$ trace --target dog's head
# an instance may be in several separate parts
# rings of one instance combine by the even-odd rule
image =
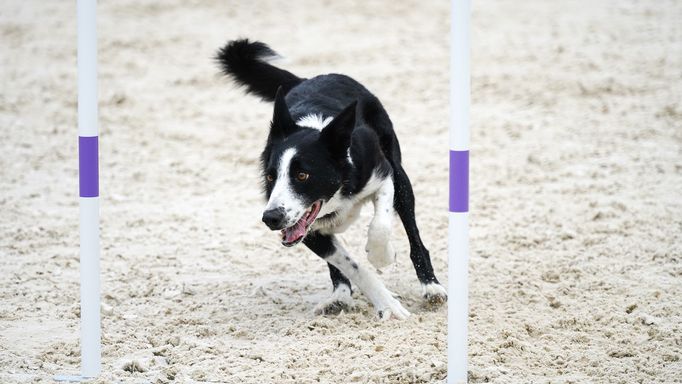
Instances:
[[[355,122],[356,101],[348,106],[321,130],[300,127],[293,121],[280,89],[276,96],[273,117],[266,147],[261,156],[265,195],[268,201],[263,213],[263,222],[272,230],[280,230],[282,235],[282,245],[292,246],[303,240],[323,206],[342,186],[344,171],[349,165],[348,151]]]

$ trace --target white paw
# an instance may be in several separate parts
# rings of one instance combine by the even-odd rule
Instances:
[[[445,288],[441,285],[437,283],[431,283],[427,284],[422,284],[422,297],[426,300],[426,304],[432,306],[436,307],[441,305],[447,302],[447,292]]]
[[[389,319],[393,317],[400,320],[406,319],[410,314],[394,296],[386,289],[384,293],[374,304],[376,313],[380,320],[384,321]]]
[[[391,241],[373,241],[371,235],[367,243],[366,248],[368,260],[375,268],[380,269],[386,267],[395,262],[396,254],[390,242]]]
[[[355,307],[354,302],[351,296],[351,290],[346,284],[340,284],[329,297],[316,305],[314,311],[315,315],[336,315],[343,311],[349,312]]]

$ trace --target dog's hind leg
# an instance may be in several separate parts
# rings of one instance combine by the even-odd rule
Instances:
[[[349,312],[354,306],[352,295],[351,284],[349,280],[340,270],[330,263],[327,262],[332,283],[332,295],[315,306],[314,313],[318,315],[328,315],[337,314],[344,310]],[[327,236],[321,235],[316,232],[312,232],[302,241],[306,246],[319,256],[324,258],[324,256],[334,252],[335,248],[333,244],[327,240]]]
[[[314,313],[318,315],[334,315],[339,313],[342,311],[349,311],[355,306],[352,297],[352,290],[350,281],[335,267],[331,264],[328,263],[329,270],[332,283],[332,293],[330,297],[319,303],[314,309]]]
[[[409,313],[383,284],[375,273],[361,266],[350,257],[348,253],[336,239],[334,235],[322,234],[318,232],[313,232],[306,237],[303,241],[306,246],[330,264],[340,271],[343,275],[348,277],[353,284],[366,296],[373,305],[377,314],[380,319],[384,320],[394,317],[399,319],[403,319],[410,315]]]
[[[331,264],[328,263],[328,266],[332,283],[333,289],[336,290],[340,285],[344,285],[348,287],[350,293],[352,293],[351,284],[347,277],[342,274],[338,269]]]
[[[434,273],[429,253],[422,242],[416,222],[415,213],[415,199],[409,178],[400,164],[393,163],[393,174],[395,190],[394,207],[402,221],[410,244],[410,257],[415,269],[418,279],[421,284],[423,297],[432,305],[439,305],[447,301],[447,291],[438,281]]]

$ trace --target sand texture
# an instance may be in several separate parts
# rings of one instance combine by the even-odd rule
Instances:
[[[99,67],[103,373],[96,382],[151,383],[439,383],[446,375],[446,309],[423,309],[404,231],[396,224],[393,238],[399,261],[380,276],[413,315],[405,321],[378,322],[366,299],[356,292],[357,311],[321,318],[311,312],[331,291],[325,264],[303,246],[285,250],[260,221],[262,206],[257,165],[272,109],[219,75],[211,56],[228,38],[249,37],[267,42],[286,58],[278,64],[303,77],[338,71],[355,77],[381,98],[393,120],[403,148],[403,161],[416,192],[418,221],[438,275],[446,283],[449,5],[447,1],[111,1],[99,4]],[[473,6],[471,148],[470,382],[477,383],[671,383],[682,382],[682,3],[676,1],[475,1]],[[75,1],[11,1],[0,4],[0,383],[49,382],[54,373],[77,373],[79,365],[79,323]],[[365,266],[364,245],[370,209],[342,238]]]

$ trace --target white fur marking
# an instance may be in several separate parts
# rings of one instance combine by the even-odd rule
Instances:
[[[447,292],[445,288],[441,285],[436,283],[430,283],[428,284],[422,284],[422,296],[426,298],[433,297],[438,297],[447,298]]]
[[[328,117],[324,118],[322,115],[318,114],[311,113],[299,119],[296,124],[302,127],[306,127],[321,130],[329,124],[333,119],[333,117]]]
[[[296,223],[305,212],[306,208],[303,204],[297,197],[293,190],[289,174],[292,158],[296,155],[297,151],[293,148],[289,148],[283,152],[278,162],[277,178],[268,202],[264,210],[265,211],[272,209],[281,208],[285,210],[286,214],[286,222],[285,227],[288,227]]]
[[[354,165],[351,155],[350,148],[348,148],[347,153],[347,159],[350,165]]]

